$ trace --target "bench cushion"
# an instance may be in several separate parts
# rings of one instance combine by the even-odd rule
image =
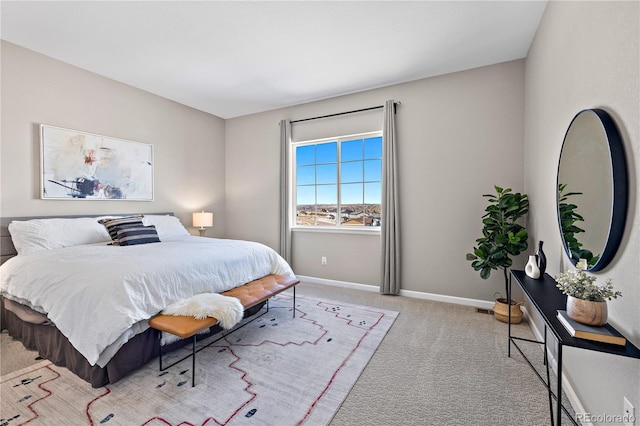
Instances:
[[[232,289],[222,293],[223,295],[238,298],[246,309],[256,305],[281,292],[299,283],[299,280],[295,277],[279,275],[269,275],[262,278]]]
[[[182,339],[188,338],[217,324],[218,320],[215,318],[209,317],[202,319],[196,319],[191,316],[181,316],[165,315],[161,314],[149,320],[149,324],[152,328],[170,333],[179,337]]]
[[[225,296],[234,297],[240,300],[245,310],[250,308],[268,299],[273,296],[294,286],[300,282],[296,277],[277,275],[269,275],[262,278],[243,285],[222,293],[221,294]],[[203,319],[197,319],[192,316],[177,316],[160,314],[149,320],[149,324],[152,328],[170,333],[183,339],[188,338],[217,324],[218,320],[212,317],[208,317]]]

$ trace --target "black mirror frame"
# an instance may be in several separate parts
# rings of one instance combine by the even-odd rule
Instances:
[[[617,126],[608,113],[601,109],[585,109],[575,115],[566,131],[558,163],[556,185],[556,203],[558,223],[564,250],[571,262],[575,265],[565,242],[560,219],[558,186],[560,174],[560,165],[568,133],[577,117],[584,112],[592,111],[599,119],[607,139],[611,163],[613,192],[610,224],[606,243],[598,261],[587,270],[593,272],[602,270],[613,260],[623,238],[627,213],[628,197],[628,179],[624,148]]]

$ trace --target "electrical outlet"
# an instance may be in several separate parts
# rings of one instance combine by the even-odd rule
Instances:
[[[624,402],[623,407],[623,416],[624,426],[634,426],[635,422],[635,411],[633,406],[630,402],[625,396],[623,399]]]
[[[321,264],[323,265],[327,265],[327,258],[326,256],[322,256],[321,259]]]

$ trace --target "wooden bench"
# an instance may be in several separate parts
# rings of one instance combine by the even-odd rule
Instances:
[[[217,318],[209,317],[202,319],[186,316],[179,316],[159,314],[149,320],[149,326],[159,331],[171,333],[183,339],[192,338],[192,353],[181,359],[163,368],[162,361],[162,346],[161,341],[162,333],[159,334],[160,355],[159,353],[160,372],[165,370],[189,357],[192,357],[192,387],[195,386],[195,354],[216,341],[212,342],[196,351],[196,338],[197,334],[206,330],[218,323]],[[249,309],[259,304],[280,293],[293,287],[293,315],[295,319],[295,287],[300,281],[295,277],[276,275],[268,275],[261,278],[222,293],[223,295],[239,299],[245,310]]]

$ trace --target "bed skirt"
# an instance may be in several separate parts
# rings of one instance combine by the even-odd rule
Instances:
[[[158,340],[158,331],[150,328],[135,336],[122,346],[105,367],[93,366],[76,350],[62,333],[53,325],[28,323],[22,320],[15,314],[5,308],[4,298],[0,298],[0,325],[2,329],[6,329],[11,337],[21,341],[27,349],[37,351],[40,357],[47,359],[56,365],[65,367],[84,380],[88,382],[95,388],[101,387],[107,384],[116,382],[144,365],[159,355]],[[163,347],[164,353],[177,349],[191,342],[190,338],[169,344]],[[244,312],[245,318],[258,312],[264,306],[264,302]],[[220,332],[222,328],[217,325],[211,328],[211,333],[199,335],[201,339]]]

